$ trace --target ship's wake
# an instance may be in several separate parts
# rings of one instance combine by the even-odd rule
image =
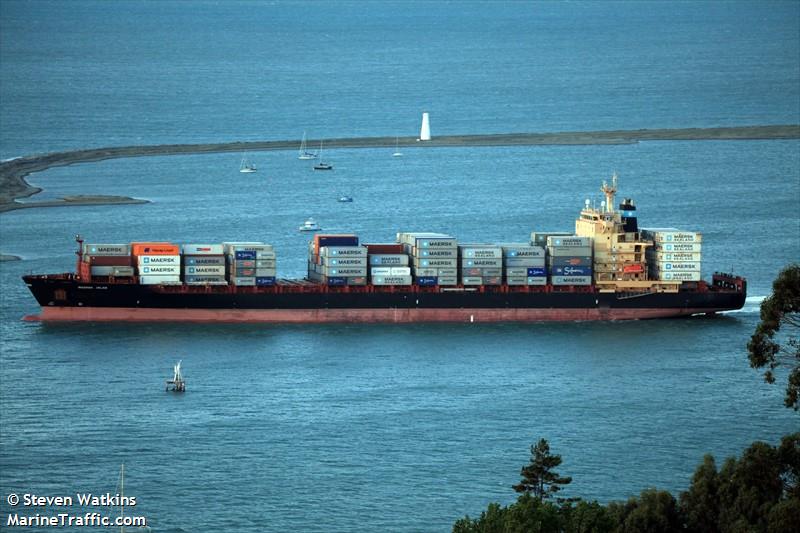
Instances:
[[[749,296],[746,297],[744,306],[738,310],[732,310],[725,313],[752,313],[756,314],[760,313],[760,308],[761,304],[768,296]]]

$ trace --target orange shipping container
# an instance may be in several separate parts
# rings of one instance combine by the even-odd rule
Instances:
[[[153,242],[151,243],[131,243],[132,251],[132,256],[147,255],[180,255],[180,247],[177,245],[165,242]]]

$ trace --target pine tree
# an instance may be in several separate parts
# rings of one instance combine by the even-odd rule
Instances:
[[[522,481],[518,484],[513,486],[514,490],[518,492],[531,494],[540,501],[549,497],[560,490],[562,485],[567,485],[572,481],[572,477],[561,477],[554,469],[562,463],[561,455],[551,455],[548,441],[541,438],[538,443],[531,446],[531,459],[529,464],[521,468]]]

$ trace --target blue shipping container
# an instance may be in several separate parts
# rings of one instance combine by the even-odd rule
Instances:
[[[256,277],[256,286],[271,286],[275,284],[275,277]]]
[[[327,277],[327,285],[330,286],[342,286],[347,284],[347,278],[343,277]]]
[[[359,240],[357,236],[319,236],[318,243],[319,247],[323,247],[348,246],[358,246]]]
[[[256,260],[256,251],[235,251],[235,259],[240,260]]]
[[[543,267],[532,267],[527,269],[527,276],[530,277],[546,277],[546,269]]]
[[[438,277],[417,277],[416,281],[418,286],[436,286],[438,283]]]
[[[551,273],[554,276],[592,276],[592,268],[585,266],[565,266],[563,267],[556,267],[552,268]]]

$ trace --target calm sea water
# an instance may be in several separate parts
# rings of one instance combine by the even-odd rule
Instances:
[[[747,363],[745,345],[758,320],[758,303],[783,265],[800,258],[800,142],[796,141],[656,142],[617,146],[406,149],[403,158],[391,158],[391,150],[330,150],[334,171],[321,176],[290,152],[252,153],[259,173],[239,175],[239,154],[124,159],[53,169],[30,177],[46,199],[77,193],[121,194],[150,199],[147,205],[24,210],[0,215],[0,250],[24,259],[0,264],[2,356],[0,378],[0,514],[5,525],[8,492],[51,495],[115,490],[120,463],[126,463],[126,488],[156,531],[446,531],[459,516],[479,514],[489,501],[509,503],[530,443],[543,436],[564,456],[563,473],[574,477],[569,493],[603,501],[626,498],[651,485],[679,492],[707,451],[723,459],[758,439],[773,442],[798,427],[798,416],[782,407],[782,387],[766,385]],[[299,138],[304,129],[312,136],[415,135],[422,110],[430,112],[433,134],[783,124],[800,122],[800,4],[790,3],[572,3],[14,2],[0,1],[0,158],[91,146]],[[72,269],[75,232],[96,243],[159,239],[187,242],[257,239],[275,244],[282,276],[303,276],[307,238],[295,228],[311,215],[328,231],[355,231],[366,241],[392,241],[396,231],[446,231],[465,241],[524,241],[533,230],[570,229],[585,199],[599,202],[599,181],[619,172],[621,195],[635,198],[642,226],[678,226],[704,233],[704,274],[731,269],[748,277],[750,298],[744,310],[717,318],[604,324],[271,326],[117,325],[40,325],[19,321],[38,308],[19,277],[26,272],[58,272]],[[161,387],[176,360],[183,358],[189,389],[184,396],[167,395]],[[343,192],[355,196],[352,205],[335,202]]]

